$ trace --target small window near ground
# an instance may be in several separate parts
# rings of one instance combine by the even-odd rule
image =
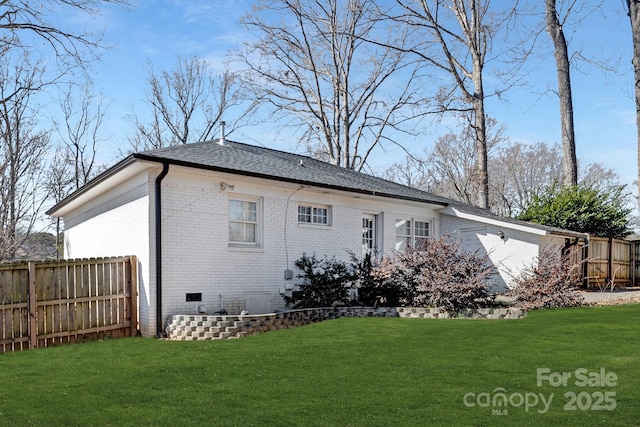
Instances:
[[[202,300],[202,293],[186,293],[186,302],[201,302]]]

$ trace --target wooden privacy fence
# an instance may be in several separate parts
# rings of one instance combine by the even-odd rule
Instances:
[[[588,287],[595,287],[603,289],[612,282],[615,287],[624,286],[637,286],[640,278],[640,241],[630,241],[606,238],[590,237],[588,245],[582,248],[582,256],[586,261],[583,265],[583,284]]]
[[[136,336],[137,330],[137,260],[135,256],[119,257],[27,262],[0,264],[0,353],[47,346],[63,343],[90,340],[102,337]]]

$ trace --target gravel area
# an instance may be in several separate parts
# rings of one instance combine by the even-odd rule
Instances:
[[[608,291],[602,292],[597,290],[593,291],[580,291],[580,294],[583,295],[585,305],[593,305],[598,306],[622,304],[640,304],[640,288],[617,288],[612,292]],[[513,299],[504,295],[500,295],[495,299],[509,305],[513,304]]]
[[[614,289],[614,292],[608,291],[583,291],[580,293],[584,296],[586,304],[601,305],[626,304],[631,303],[640,303],[640,289],[636,288],[630,289],[620,288],[622,289]]]

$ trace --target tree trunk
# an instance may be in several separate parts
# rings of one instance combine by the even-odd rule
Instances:
[[[487,142],[486,119],[484,104],[484,96],[482,78],[482,73],[478,68],[474,67],[474,80],[475,96],[473,99],[474,117],[475,143],[477,160],[475,173],[478,187],[478,206],[485,209],[489,209],[489,190],[488,167],[488,151]]]
[[[640,2],[636,0],[627,0],[628,13],[630,20],[633,44],[633,57],[632,62],[634,70],[635,84],[636,116],[638,147],[638,178],[640,183]]]
[[[562,26],[558,18],[556,7],[556,0],[546,0],[546,12],[547,30],[554,44],[554,54],[556,62],[558,82],[558,93],[560,104],[560,110],[562,141],[563,159],[563,184],[568,187],[577,185],[577,163],[574,126],[572,96],[570,76],[570,66],[567,45]]]

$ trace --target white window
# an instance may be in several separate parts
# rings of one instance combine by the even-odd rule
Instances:
[[[322,205],[300,204],[298,207],[298,222],[303,223],[323,225],[330,225],[330,207]]]
[[[230,244],[249,245],[259,246],[259,201],[250,199],[229,199],[229,240]]]
[[[396,242],[395,249],[399,251],[405,250],[409,246],[419,248],[430,236],[430,221],[417,220],[413,218],[406,218],[404,219],[396,219]]]

